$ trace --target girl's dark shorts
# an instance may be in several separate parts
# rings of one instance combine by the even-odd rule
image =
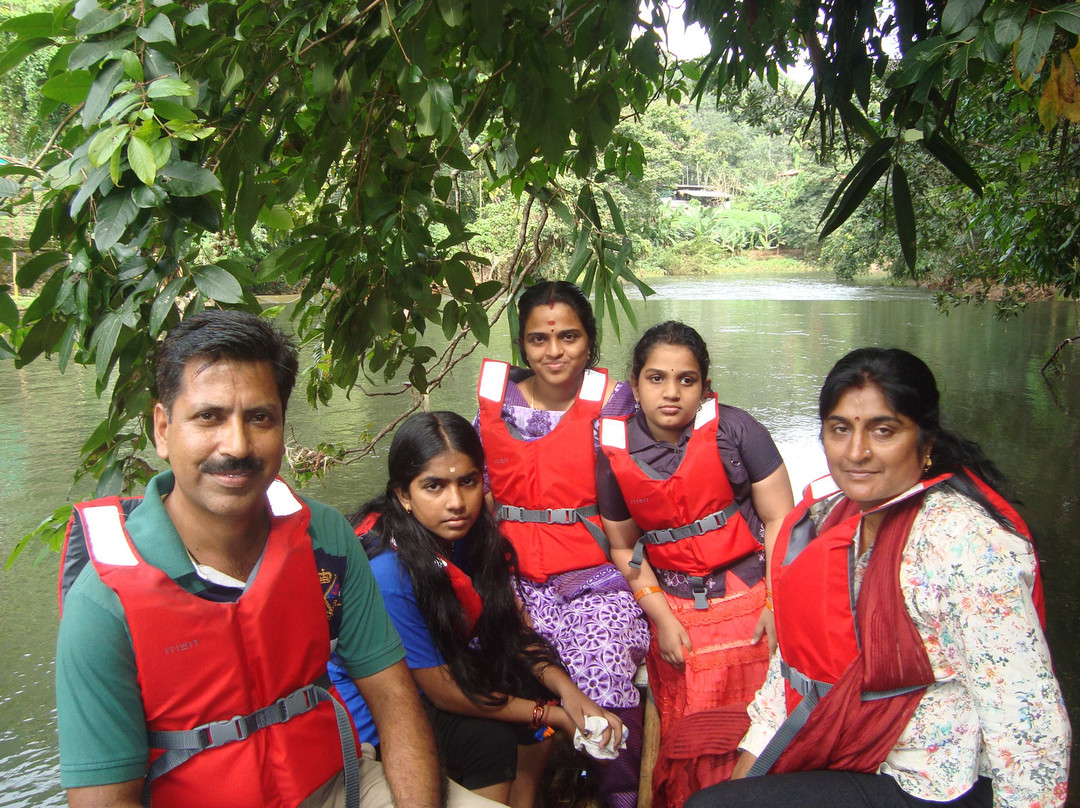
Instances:
[[[516,775],[518,746],[536,743],[535,732],[523,724],[514,724],[496,720],[463,716],[440,710],[424,697],[424,702],[434,733],[440,760],[448,777],[469,790],[476,790],[514,779]]]

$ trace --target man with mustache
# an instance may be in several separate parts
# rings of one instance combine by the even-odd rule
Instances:
[[[63,612],[57,649],[57,693],[62,782],[72,808],[155,806],[355,806],[426,806],[441,805],[444,795],[431,731],[361,546],[341,513],[297,496],[277,477],[284,454],[285,411],[297,372],[296,348],[276,329],[253,314],[208,310],[185,320],[170,331],[158,349],[153,430],[157,453],[171,468],[150,480],[143,498],[110,498],[77,505],[67,544],[61,582]],[[384,765],[357,756],[351,724],[321,684],[332,649],[355,682],[376,719]],[[450,802],[489,804],[461,789]]]

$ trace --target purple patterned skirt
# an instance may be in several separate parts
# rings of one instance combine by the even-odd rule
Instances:
[[[638,706],[640,700],[639,691],[631,682],[647,651],[650,639],[649,628],[623,576],[613,564],[566,572],[543,583],[520,579],[525,606],[537,632],[555,646],[574,683],[598,705],[609,709]]]

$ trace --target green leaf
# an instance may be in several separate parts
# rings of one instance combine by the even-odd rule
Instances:
[[[455,337],[459,331],[458,316],[458,304],[456,300],[451,299],[444,304],[441,315],[442,319],[442,328],[445,339],[449,341]]]
[[[189,26],[194,27],[202,26],[209,29],[210,25],[208,11],[208,4],[203,3],[188,13],[184,18],[184,23]]]
[[[0,176],[9,176],[16,175],[20,176],[37,177],[41,176],[39,171],[33,167],[14,164],[5,164],[0,166]]]
[[[453,28],[461,25],[464,20],[464,12],[462,0],[438,0],[438,4],[439,10],[446,25]]]
[[[207,193],[222,190],[221,184],[215,175],[209,170],[190,162],[184,161],[177,161],[169,164],[159,170],[159,176],[166,180],[167,189],[171,195],[183,197],[200,196]]]
[[[615,232],[621,235],[626,235],[624,223],[619,208],[611,194],[606,189],[602,189],[602,194],[606,202],[610,214],[612,218],[613,225]]]
[[[100,62],[111,54],[118,54],[129,46],[135,40],[135,30],[128,30],[108,40],[98,40],[87,42],[82,42],[73,49],[68,59],[68,70],[74,70],[87,68]],[[53,44],[50,39],[49,44]]]
[[[443,277],[453,297],[461,300],[474,283],[472,275],[468,268],[462,263],[454,261],[448,261],[443,265],[442,270]]]
[[[1003,2],[994,3],[994,7],[999,11],[994,24],[994,37],[998,43],[1010,47],[1020,35],[1026,16],[1027,8],[1011,0],[1003,0]]]
[[[118,243],[138,213],[138,208],[131,197],[130,193],[127,189],[117,188],[99,205],[97,220],[95,224],[93,237],[95,245],[100,252],[105,252]]]
[[[1038,72],[1053,40],[1055,29],[1054,20],[1047,20],[1047,14],[1037,14],[1026,21],[1017,44],[1016,57],[1016,68],[1022,78],[1031,76]]]
[[[503,290],[504,284],[500,281],[496,280],[492,280],[477,285],[473,292],[473,298],[480,303],[484,302],[498,295]]]
[[[1075,2],[1071,2],[1046,11],[1043,16],[1046,20],[1054,23],[1063,29],[1073,34],[1080,34],[1080,3]]]
[[[121,61],[125,75],[134,81],[138,82],[142,82],[144,78],[144,73],[142,63],[138,56],[132,51],[125,50],[121,55]]]
[[[76,106],[84,101],[91,86],[91,80],[89,72],[85,70],[81,70],[57,74],[41,85],[41,94],[46,97],[72,106]]]
[[[128,141],[127,154],[128,162],[138,178],[145,186],[153,186],[156,176],[157,168],[155,158],[150,146],[138,137],[133,137]]]
[[[0,55],[0,76],[4,75],[13,68],[20,64],[29,56],[42,48],[49,47],[55,44],[52,39],[45,37],[39,37],[18,41]],[[77,69],[77,67],[73,68],[69,63],[69,69]]]
[[[574,250],[567,273],[567,280],[571,282],[576,282],[576,279],[584,267],[590,255],[589,246],[590,242],[591,230],[588,226],[582,226],[578,234]]]
[[[167,77],[158,79],[150,83],[146,91],[147,97],[152,99],[159,98],[165,98],[178,96],[182,97],[194,95],[194,90],[188,83],[176,78]]]
[[[262,206],[258,216],[258,221],[270,228],[274,230],[291,230],[294,226],[293,218],[287,209],[281,205],[275,205],[271,207]]]
[[[0,22],[0,31],[16,34],[19,38],[24,40],[51,37],[54,33],[53,14],[45,12],[40,12],[21,16],[11,17]]]
[[[155,99],[150,102],[151,109],[162,119],[169,121],[180,121],[189,122],[197,120],[196,114],[190,109],[176,102],[166,99]]]
[[[59,370],[63,373],[65,372],[77,345],[80,335],[81,330],[78,321],[72,320],[68,325],[62,338],[57,348],[57,361]],[[80,303],[78,312],[82,315],[88,314],[85,306]]]
[[[110,311],[105,313],[94,329],[90,344],[90,352],[95,358],[95,363],[98,379],[104,379],[111,363],[116,343],[123,325],[122,319],[123,315],[120,311]]]
[[[163,323],[172,309],[177,296],[187,289],[188,279],[185,275],[172,279],[153,301],[148,322],[150,336],[156,338],[160,332]]]
[[[931,136],[920,143],[939,163],[970,188],[978,196],[982,196],[983,184],[982,179],[957,149],[939,131],[935,131]]]
[[[825,223],[819,236],[819,240],[825,238],[845,221],[858,207],[892,163],[891,156],[885,156],[863,170],[851,181],[833,213]]]
[[[138,28],[137,32],[139,39],[147,43],[153,43],[166,41],[173,45],[176,45],[176,39],[174,30],[171,22],[165,13],[158,13],[150,22],[147,26]]]
[[[221,267],[212,264],[196,267],[192,272],[196,287],[208,299],[223,303],[237,303],[242,302],[243,298],[242,288],[236,278]]]
[[[473,25],[477,32],[480,48],[486,56],[491,57],[497,54],[501,42],[503,29],[503,11],[501,2],[497,0],[474,0],[470,5]]]
[[[109,161],[113,154],[121,145],[124,139],[130,133],[130,127],[125,124],[118,124],[102,130],[95,135],[89,143],[88,156],[92,165],[97,166],[103,165]]]
[[[93,10],[80,21],[76,29],[76,35],[81,39],[85,40],[91,37],[114,30],[127,19],[127,11],[122,9],[108,10],[99,7]]]
[[[94,80],[85,96],[85,103],[82,113],[82,126],[88,129],[93,125],[100,122],[104,111],[108,106],[113,93],[119,81],[123,67],[123,63],[113,61],[102,69]],[[131,53],[125,50],[125,54]]]
[[[0,325],[6,326],[9,331],[13,332],[18,328],[19,318],[18,308],[14,300],[5,289],[0,292]]]
[[[977,17],[983,7],[985,0],[948,0],[942,13],[941,22],[942,32],[946,35],[953,35],[963,30],[971,21]]]
[[[879,140],[870,146],[864,153],[841,182],[827,204],[819,220],[819,224],[825,221],[832,211],[835,205],[852,182],[857,177],[869,166],[888,153],[895,143],[895,137],[890,136]]]
[[[486,311],[480,305],[465,305],[466,319],[470,329],[477,338],[482,344],[487,345],[490,337],[490,325],[488,320]]]
[[[915,215],[909,186],[905,172],[901,165],[897,164],[893,166],[892,183],[892,195],[897,231],[903,255],[909,271],[914,272],[916,259],[916,228]]]
[[[57,265],[67,260],[67,256],[65,252],[51,251],[36,254],[22,265],[16,273],[16,281],[18,286],[24,289],[28,289],[34,286],[45,273]]]

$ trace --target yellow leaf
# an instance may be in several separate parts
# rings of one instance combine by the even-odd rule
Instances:
[[[1074,61],[1068,54],[1062,54],[1059,65],[1058,82],[1058,107],[1059,115],[1065,117],[1069,122],[1080,123],[1080,88],[1077,81],[1077,73]]]
[[[1077,84],[1075,67],[1068,55],[1063,53],[1060,59],[1057,73],[1058,87],[1058,94],[1060,103],[1065,104],[1073,102],[1076,98]]]
[[[1059,116],[1058,82],[1057,77],[1058,70],[1055,65],[1051,70],[1051,75],[1046,84],[1038,105],[1038,113],[1039,119],[1046,131],[1052,130],[1056,124]]]

